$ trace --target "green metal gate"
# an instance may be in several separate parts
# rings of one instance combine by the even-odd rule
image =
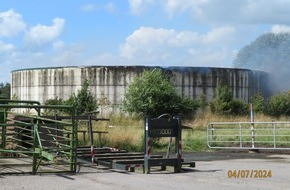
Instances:
[[[26,173],[30,173],[34,174],[39,173],[76,172],[76,161],[77,157],[76,153],[77,145],[77,123],[76,121],[73,107],[69,106],[47,106],[41,105],[37,102],[33,101],[22,101],[0,100],[0,108],[1,112],[0,125],[0,174]],[[41,113],[44,113],[46,109],[55,110],[56,113],[60,113],[64,110],[70,113],[66,116],[45,116]]]

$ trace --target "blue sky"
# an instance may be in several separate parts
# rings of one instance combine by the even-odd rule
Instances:
[[[94,0],[51,0],[47,1],[31,0],[22,1],[16,0],[0,0],[0,82],[10,82],[10,72],[17,69],[64,66],[119,65],[183,66],[232,67],[232,61],[239,50],[265,32],[290,32],[290,0],[277,0],[273,1],[267,0]]]

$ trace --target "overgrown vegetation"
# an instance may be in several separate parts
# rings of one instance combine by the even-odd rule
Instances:
[[[123,106],[123,110],[131,114],[135,114],[141,116],[147,115],[149,116],[156,117],[164,113],[168,113],[173,115],[180,114],[185,115],[189,115],[193,114],[198,107],[197,101],[192,100],[187,97],[182,97],[178,94],[172,81],[169,75],[158,69],[144,71],[142,77],[136,79],[130,84],[124,97]]]
[[[258,93],[256,94],[251,98],[251,102],[253,106],[253,109],[255,113],[264,113],[265,111],[265,107],[266,105],[265,98],[264,98],[262,93]]]
[[[144,151],[144,119],[133,118],[129,116],[119,115],[114,115],[110,117],[110,121],[102,122],[95,122],[94,125],[95,129],[108,131],[108,133],[102,135],[102,145],[107,147],[111,147],[119,149],[124,149],[130,151],[138,151],[140,152]],[[198,113],[195,118],[189,120],[183,119],[181,124],[192,128],[190,129],[183,130],[182,135],[182,147],[183,151],[193,151],[197,152],[204,151],[212,151],[207,146],[207,127],[208,123],[213,122],[250,122],[250,114],[243,116],[224,115],[214,114],[209,111],[202,113]],[[159,138],[152,147],[152,151],[157,152],[165,152],[168,144],[169,138]],[[275,121],[275,117],[270,117],[263,114],[255,114],[255,121],[259,122],[266,121]],[[287,121],[287,117],[281,117],[278,121]],[[95,145],[98,145],[98,139],[95,135]],[[83,140],[82,134],[79,134],[79,140]],[[88,139],[87,142],[82,144],[90,145]],[[87,128],[86,123],[81,127]],[[174,148],[171,149],[174,151]]]
[[[1,96],[9,99],[10,97],[10,91],[11,87],[10,83],[7,83],[3,84],[5,83],[0,83],[0,94]]]
[[[93,111],[96,111],[98,107],[96,98],[95,98],[89,90],[89,84],[87,80],[85,80],[83,84],[81,89],[76,93],[78,94],[72,94],[69,98],[69,99],[65,101],[65,104],[74,106],[77,115],[81,115],[81,114]]]
[[[210,104],[210,108],[213,113],[220,114],[239,115],[244,115],[248,113],[249,108],[248,104],[247,104],[240,100],[236,98],[234,98],[232,93],[230,89],[226,86],[219,85],[218,88],[218,92],[217,96]]]
[[[257,113],[266,115],[271,116],[279,117],[286,116],[290,116],[290,91],[284,92],[273,95],[269,99],[265,99],[262,93],[258,93],[251,97],[250,103],[252,103],[254,112]],[[210,104],[210,109],[212,113],[224,115],[245,115],[249,113],[249,104],[242,101],[233,97],[232,93],[228,87],[224,86],[218,86],[218,92],[217,96]]]
[[[45,102],[45,105],[67,105],[74,106],[75,111],[77,115],[80,115],[89,112],[96,111],[98,107],[96,98],[95,98],[89,90],[89,84],[87,80],[85,80],[80,90],[78,90],[77,94],[72,94],[67,100],[63,100],[57,97],[53,98],[55,99],[50,99]],[[54,110],[46,110],[48,114]],[[63,110],[64,114],[66,110]]]
[[[277,94],[271,97],[266,103],[264,109],[264,113],[271,116],[277,116],[275,117],[284,116],[290,116],[290,91],[286,92],[285,92]]]

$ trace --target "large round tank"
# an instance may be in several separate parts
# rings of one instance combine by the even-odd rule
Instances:
[[[100,112],[104,114],[109,113],[118,112],[127,87],[136,77],[140,77],[145,69],[152,69],[156,67],[134,66],[93,66],[89,67],[62,67],[40,68],[18,70],[12,71],[11,94],[21,100],[35,100],[43,103],[47,100],[57,97],[63,99],[67,99],[71,95],[81,89],[81,86],[85,80],[88,80],[90,87],[90,91],[95,95],[99,102],[100,106]],[[248,102],[251,96],[258,92],[263,92],[267,91],[267,75],[265,72],[242,69],[219,68],[199,67],[169,67],[165,68],[157,67],[159,68],[165,70],[172,75],[173,81],[180,94],[194,99],[205,93],[208,103],[216,96],[217,86],[221,84],[229,86],[232,90],[234,97],[241,99]]]

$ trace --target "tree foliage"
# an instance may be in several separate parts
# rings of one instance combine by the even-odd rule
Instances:
[[[45,105],[69,105],[73,106],[75,110],[77,115],[79,115],[83,114],[87,112],[95,111],[98,107],[96,98],[93,96],[89,90],[89,84],[87,80],[85,80],[83,84],[81,89],[76,93],[78,94],[73,94],[66,100],[59,99],[58,97],[54,98],[55,99],[50,99],[45,102]]]
[[[253,106],[253,109],[255,113],[264,113],[266,104],[265,99],[262,93],[257,93],[252,97],[251,98],[251,102]]]
[[[265,109],[265,113],[272,116],[281,116],[283,115],[290,116],[290,91],[287,92],[279,93],[275,95],[271,96],[266,105]]]
[[[216,98],[210,103],[210,108],[213,113],[220,114],[240,115],[244,115],[248,112],[249,108],[249,107],[247,104],[240,100],[233,97],[231,90],[226,86],[219,85],[218,89],[218,93]]]
[[[81,90],[78,91],[77,94],[73,94],[69,99],[65,101],[65,104],[74,106],[77,115],[80,115],[84,113],[94,111],[98,108],[97,101],[94,97],[89,90],[89,84],[87,80],[85,80],[82,86]]]
[[[5,83],[0,83],[0,95],[9,99],[10,97],[10,93],[11,87],[10,83],[7,83],[3,84]]]
[[[173,115],[178,114],[182,114],[187,115],[192,113],[196,110],[198,106],[196,102],[188,98],[181,97],[177,92],[173,84],[169,75],[158,69],[148,70],[144,71],[142,77],[136,78],[130,85],[127,90],[124,97],[123,106],[123,110],[131,114],[144,115],[148,115],[154,117],[156,117],[164,113],[168,113]]]

